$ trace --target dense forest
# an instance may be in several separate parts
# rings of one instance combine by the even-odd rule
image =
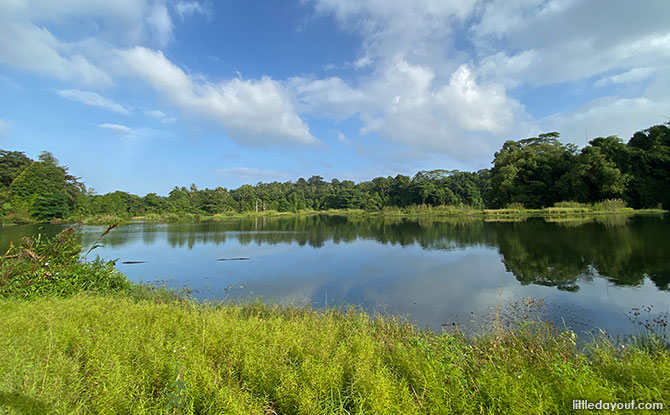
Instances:
[[[87,190],[80,177],[73,176],[50,152],[43,152],[36,161],[21,152],[0,150],[0,216],[4,222],[44,222],[56,219],[74,219],[98,215],[113,215],[124,218],[156,214],[184,214],[205,215],[229,212],[240,212],[273,210],[282,212],[303,210],[352,209],[379,210],[385,207],[405,207],[415,205],[448,205],[478,208],[503,208],[513,204],[530,208],[550,207],[561,201],[593,203],[606,199],[620,198],[633,208],[670,208],[670,123],[654,126],[634,134],[626,144],[616,136],[594,138],[581,151],[574,144],[562,144],[556,131],[516,141],[508,140],[494,156],[492,168],[471,172],[452,170],[419,171],[415,176],[378,177],[362,183],[333,179],[329,182],[318,176],[286,182],[259,183],[254,186],[244,185],[236,189],[216,188],[174,187],[166,197],[151,192],[143,197],[120,191],[99,195]]]

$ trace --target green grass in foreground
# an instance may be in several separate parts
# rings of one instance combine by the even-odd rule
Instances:
[[[666,351],[617,346],[603,340],[590,344],[585,351],[578,351],[571,333],[557,334],[540,325],[526,324],[514,331],[502,331],[473,339],[453,335],[425,333],[389,319],[373,319],[361,313],[272,307],[259,304],[211,306],[182,302],[137,301],[129,298],[79,295],[67,299],[43,298],[31,301],[0,300],[0,374],[0,407],[9,413],[94,413],[269,414],[300,414],[361,413],[377,414],[514,413],[570,413],[572,399],[619,401],[661,402],[670,406],[670,354]]]
[[[579,347],[572,331],[560,332],[543,323],[522,321],[505,330],[499,326],[478,337],[427,332],[390,318],[372,317],[357,311],[317,310],[301,307],[279,307],[259,303],[215,305],[197,303],[168,291],[130,284],[110,264],[99,260],[98,274],[87,281],[85,273],[89,265],[83,262],[71,230],[49,240],[27,240],[1,258],[0,270],[0,414],[76,413],[143,414],[402,414],[490,413],[523,414],[571,412],[572,400],[660,402],[670,408],[670,353],[666,337],[639,338],[622,346],[602,337]]]

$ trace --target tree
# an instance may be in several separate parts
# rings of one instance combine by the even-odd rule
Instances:
[[[621,172],[614,161],[608,158],[603,152],[599,146],[586,146],[577,157],[570,171],[561,179],[562,183],[566,183],[571,193],[577,201],[584,202],[593,202],[606,199],[623,197],[630,179],[630,176]]]
[[[189,194],[188,190],[184,187],[180,188],[176,186],[169,192],[169,196],[168,198],[170,207],[173,212],[184,213],[190,212],[191,210]]]
[[[663,206],[665,209],[670,208],[670,128],[666,125],[657,125],[645,130],[636,132],[627,144],[630,154],[630,174],[632,178],[630,183],[628,195],[629,203],[635,208]]]
[[[65,195],[67,194],[65,173],[63,169],[56,165],[43,162],[34,162],[26,167],[14,180],[10,186],[13,200],[20,204],[26,204],[30,206],[38,196],[43,196],[58,193]]]
[[[5,187],[3,186],[9,187],[11,183],[21,172],[24,168],[33,162],[33,161],[22,152],[0,150],[0,188]]]
[[[518,202],[532,208],[539,208],[543,206],[550,206],[568,196],[556,184],[564,174],[569,171],[574,160],[576,148],[573,144],[562,144],[558,139],[559,135],[556,131],[517,141],[507,141],[499,152],[495,153],[493,162],[494,166],[491,170],[491,188],[489,197],[494,207],[503,207],[510,203]]]
[[[70,209],[69,209],[67,197],[60,193],[53,193],[46,195],[39,195],[33,202],[30,209],[30,214],[36,219],[41,222],[46,222],[56,218],[63,218],[67,216]]]

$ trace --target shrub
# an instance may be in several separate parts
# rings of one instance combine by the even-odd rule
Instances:
[[[69,228],[50,239],[44,238],[40,235],[34,238],[25,238],[20,246],[11,246],[0,262],[0,297],[15,297],[27,299],[43,296],[52,296],[67,297],[81,291],[104,292],[116,292],[129,289],[131,283],[114,268],[115,262],[97,258],[91,262],[85,262],[81,255],[82,247],[78,242],[73,228]]]

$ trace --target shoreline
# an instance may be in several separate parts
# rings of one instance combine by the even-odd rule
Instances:
[[[427,207],[391,208],[374,211],[368,211],[356,209],[306,210],[295,212],[282,212],[274,211],[203,215],[188,213],[183,214],[151,215],[138,216],[127,219],[119,217],[105,215],[81,218],[60,223],[76,222],[80,220],[82,224],[93,225],[105,225],[115,223],[149,222],[166,223],[191,223],[260,218],[290,218],[322,215],[350,217],[395,218],[450,218],[483,219],[488,221],[531,218],[580,219],[601,216],[610,216],[661,215],[669,212],[665,209],[636,209],[628,208],[613,210],[595,210],[587,208],[562,208],[522,209],[476,209],[446,206],[444,207]]]

